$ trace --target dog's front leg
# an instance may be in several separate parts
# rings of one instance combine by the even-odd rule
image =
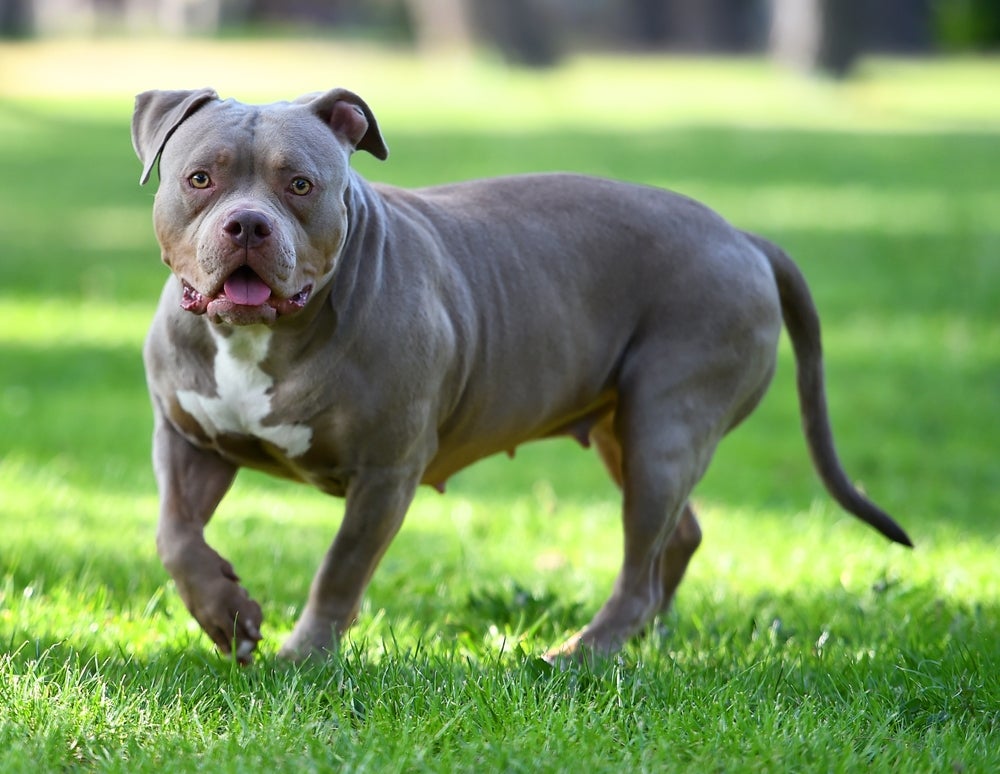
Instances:
[[[185,439],[157,412],[154,440],[154,464],[160,495],[160,517],[157,534],[157,549],[162,562],[174,580],[179,593],[187,608],[220,650],[226,654],[234,653],[240,662],[248,663],[259,639],[263,611],[240,584],[231,564],[207,544],[204,538],[204,528],[235,477],[237,467],[213,453],[196,448]]]
[[[300,659],[335,648],[339,637],[355,620],[364,591],[379,561],[399,529],[419,482],[419,473],[394,469],[370,469],[357,472],[347,488],[344,519],[334,541],[324,558],[313,580],[307,604],[292,633],[281,649],[280,655],[287,658]]]

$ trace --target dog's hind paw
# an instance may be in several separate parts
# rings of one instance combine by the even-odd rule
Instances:
[[[297,623],[292,633],[284,643],[279,652],[278,657],[299,663],[308,659],[323,659],[336,652],[338,643],[335,634],[336,629],[334,624],[321,622],[311,618],[306,613]]]

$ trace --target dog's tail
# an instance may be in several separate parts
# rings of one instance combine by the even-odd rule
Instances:
[[[816,469],[829,493],[841,506],[895,542],[912,547],[912,542],[904,530],[886,513],[861,493],[849,479],[839,460],[835,449],[826,401],[819,317],[806,281],[792,259],[773,243],[748,233],[748,237],[768,258],[776,279],[784,322],[789,333],[797,364],[797,384],[804,434]]]

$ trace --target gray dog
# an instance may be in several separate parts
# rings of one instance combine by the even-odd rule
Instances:
[[[247,663],[260,639],[261,608],[241,586],[231,565],[205,542],[203,530],[241,465],[256,468],[347,498],[342,524],[313,581],[306,606],[281,654],[295,659],[332,648],[357,614],[362,594],[421,483],[442,489],[449,476],[480,459],[535,439],[565,435],[594,446],[623,494],[624,556],[612,594],[588,625],[547,657],[613,652],[668,606],[702,535],[688,500],[723,436],[751,413],[769,387],[783,318],[795,350],[803,427],[816,468],[831,495],[846,509],[897,543],[911,544],[901,527],[854,488],[837,459],[826,412],[818,318],[804,278],[780,248],[733,227],[698,202],[662,190],[566,174],[511,177],[411,191],[367,183],[348,166],[358,148],[384,160],[389,154],[371,110],[357,95],[341,89],[269,106],[246,106],[207,90],[146,92],[137,97],[131,135],[147,181],[159,159],[160,181],[153,219],[164,261],[171,269],[143,354],[155,413],[154,464],[162,504],[156,546],[187,607],[221,651]]]

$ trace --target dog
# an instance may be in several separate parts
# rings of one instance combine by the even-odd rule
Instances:
[[[702,536],[689,499],[721,439],[753,411],[771,382],[782,321],[793,343],[804,432],[817,472],[838,504],[897,543],[913,545],[904,531],[850,482],[836,456],[827,412],[818,314],[803,276],[784,251],[688,198],[660,189],[571,174],[513,176],[412,190],[368,183],[348,163],[355,150],[386,160],[389,152],[372,111],[358,95],[339,88],[284,103],[256,106],[220,99],[214,90],[144,92],[137,96],[131,133],[145,184],[158,164],[160,179],[152,217],[163,260],[171,270],[145,343],[144,362],[155,416],[153,454],[160,504],[156,549],[186,606],[221,652],[248,664],[261,638],[262,608],[245,592],[231,564],[205,542],[203,529],[243,465],[307,484],[346,500],[343,521],[312,582],[304,610],[279,654],[296,659],[331,650],[357,614],[364,590],[421,483],[443,491],[449,477],[477,460],[536,439],[567,435],[595,448],[623,496],[624,549],[621,569],[609,598],[581,631],[545,655],[551,660],[614,653],[669,605]]]

